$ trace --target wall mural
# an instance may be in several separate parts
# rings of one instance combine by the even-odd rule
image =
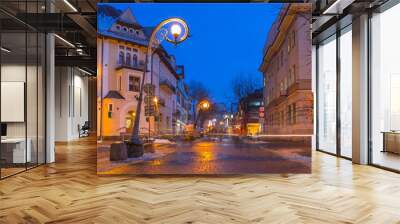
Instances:
[[[311,136],[313,132],[313,99],[311,79],[311,4],[289,4],[257,3],[247,4],[115,3],[99,3],[98,8],[97,63],[97,108],[98,118],[97,133],[98,145],[97,150],[98,162],[97,171],[99,175],[118,174],[232,174],[255,173],[311,173]]]

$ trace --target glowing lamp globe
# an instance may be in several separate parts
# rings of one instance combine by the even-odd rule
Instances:
[[[177,24],[173,24],[170,29],[171,30],[171,34],[175,37],[173,38],[177,38],[180,34],[181,36],[182,30],[181,26]]]

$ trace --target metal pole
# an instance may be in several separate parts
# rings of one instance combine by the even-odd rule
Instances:
[[[165,25],[171,22],[176,22],[183,23],[182,25],[188,30],[186,23],[182,20],[178,18],[170,18],[165,20],[164,20],[158,24],[152,32],[147,45],[147,53],[145,59],[145,64],[143,69],[143,73],[140,91],[139,97],[137,105],[134,127],[132,131],[132,134],[130,139],[133,144],[137,145],[141,145],[143,144],[139,136],[139,125],[141,112],[141,108],[143,97],[143,93],[146,74],[148,65],[150,59],[150,65],[152,65],[152,59],[151,54],[152,56],[153,43],[156,37],[157,32]],[[181,41],[183,41],[188,35],[188,31],[184,36]],[[150,66],[150,69],[152,69],[152,66]],[[177,43],[179,42],[175,42],[175,44]],[[162,41],[161,39],[160,42]],[[155,43],[158,44],[160,43]]]
[[[144,64],[142,80],[141,85],[139,97],[137,105],[135,120],[134,125],[130,141],[135,144],[142,144],[142,141],[140,140],[139,133],[139,126],[141,111],[141,107],[142,103],[144,86],[147,69],[148,63],[150,58],[150,64],[152,64],[152,59],[151,55],[153,42],[156,34],[161,27],[167,22],[165,21],[164,21],[159,24],[156,27],[152,32],[151,36],[148,43],[147,49],[147,53],[145,59],[145,64]],[[152,69],[151,65],[149,69]]]

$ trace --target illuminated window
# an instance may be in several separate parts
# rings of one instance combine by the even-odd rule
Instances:
[[[139,92],[140,86],[140,78],[138,77],[133,76],[129,76],[128,90],[132,92]]]

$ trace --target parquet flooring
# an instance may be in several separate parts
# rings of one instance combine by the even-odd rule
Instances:
[[[400,175],[368,166],[351,165],[351,162],[318,152],[313,152],[313,175],[258,175],[220,176],[116,176],[100,177],[96,175],[96,143],[89,138],[83,141],[57,145],[57,163],[40,167],[0,181],[0,223],[152,223],[214,223],[315,223],[400,223]]]

